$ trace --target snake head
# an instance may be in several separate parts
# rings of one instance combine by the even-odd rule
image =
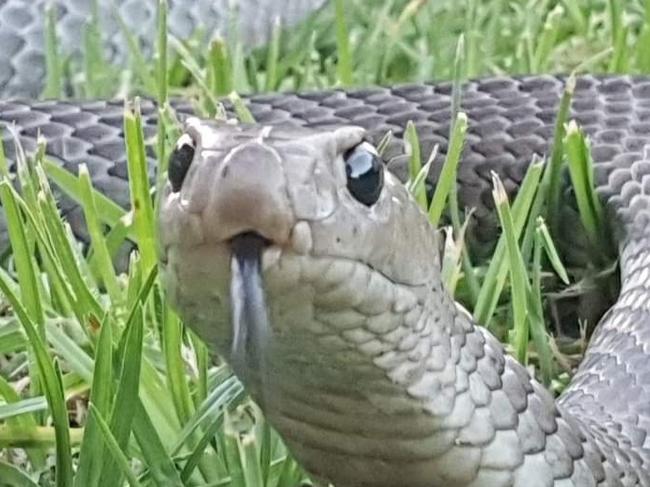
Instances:
[[[361,128],[349,127],[315,130],[309,128],[232,125],[190,118],[170,162],[170,179],[162,195],[158,221],[162,277],[170,301],[188,326],[228,362],[292,450],[307,467],[314,464],[301,447],[302,438],[294,437],[296,422],[310,422],[311,406],[305,408],[296,397],[313,396],[317,402],[343,404],[340,421],[359,410],[386,412],[421,410],[420,402],[403,391],[419,379],[444,325],[449,326],[453,303],[443,303],[444,293],[431,293],[440,284],[435,234],[424,214],[400,182],[387,171]],[[341,402],[331,397],[345,395]]]
[[[352,127],[314,130],[308,128],[235,125],[192,118],[185,123],[185,130],[170,160],[170,179],[163,192],[159,220],[161,266],[170,299],[185,318],[213,348],[222,353],[229,349],[231,338],[230,278],[233,240],[242,235],[255,235],[264,242],[262,253],[262,273],[273,329],[306,333],[303,324],[287,316],[298,311],[315,317],[321,298],[323,309],[346,309],[356,306],[365,313],[393,306],[397,294],[389,288],[394,285],[426,293],[438,277],[435,236],[424,215],[399,181],[385,170],[362,128]],[[324,299],[326,288],[331,291],[328,303]]]

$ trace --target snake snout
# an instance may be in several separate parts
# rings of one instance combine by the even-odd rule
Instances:
[[[234,148],[218,165],[209,201],[205,215],[211,239],[219,241],[230,241],[233,237],[243,234],[256,234],[268,242],[281,245],[288,241],[294,222],[293,212],[287,196],[286,183],[281,161],[278,155],[271,147],[259,142],[251,142]]]

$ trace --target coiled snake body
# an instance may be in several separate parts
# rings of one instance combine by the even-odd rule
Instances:
[[[316,478],[342,487],[351,486],[650,486],[650,237],[650,195],[650,78],[579,77],[570,115],[591,135],[598,190],[613,220],[620,254],[622,293],[594,332],[588,351],[569,387],[557,401],[450,297],[441,284],[434,232],[395,175],[404,178],[406,161],[399,138],[408,120],[416,122],[425,153],[437,142],[445,153],[450,122],[451,85],[445,84],[252,96],[247,100],[259,126],[234,126],[188,118],[180,147],[185,158],[165,190],[160,216],[161,262],[169,295],[187,322],[219,353],[229,357],[232,349],[231,276],[239,271],[231,256],[233,245],[243,245],[242,254],[259,252],[269,328],[261,343],[263,361],[238,364],[238,372],[297,458]],[[460,205],[477,208],[473,237],[478,243],[493,240],[495,231],[489,172],[497,172],[514,194],[534,154],[547,154],[564,79],[551,76],[478,80],[465,85],[462,100],[471,125],[458,176]],[[72,170],[82,161],[89,165],[96,187],[125,205],[127,194],[121,103],[102,102],[0,101],[2,124],[15,123],[24,147],[30,151],[39,132],[48,139],[48,154]],[[376,141],[389,129],[395,133],[382,183],[374,165],[373,149],[363,139]],[[64,199],[62,206],[78,237],[84,238],[78,207]],[[373,172],[379,191],[349,180],[356,171]],[[155,107],[147,101],[143,106],[147,130],[153,131]],[[188,114],[191,108],[178,101],[178,112]],[[11,140],[5,135],[8,154],[13,155]]]
[[[0,0],[0,38],[3,47],[0,51],[0,93],[6,96],[38,96],[43,90],[45,83],[46,52],[45,41],[47,30],[45,19],[46,7],[52,10],[59,54],[63,60],[71,61],[66,78],[74,85],[75,70],[82,71],[84,52],[89,33],[96,26],[101,36],[107,61],[122,65],[128,57],[129,47],[122,25],[139,41],[145,53],[150,53],[156,37],[158,0],[113,0],[109,2],[89,0]],[[169,33],[182,39],[191,37],[207,43],[214,34],[240,40],[247,45],[258,45],[268,40],[276,17],[285,27],[296,23],[324,4],[326,0],[168,0]],[[203,37],[197,36],[202,31]]]

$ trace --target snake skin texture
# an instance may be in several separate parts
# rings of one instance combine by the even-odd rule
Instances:
[[[463,161],[457,174],[460,207],[476,209],[468,238],[474,253],[488,255],[496,234],[497,220],[493,206],[491,172],[499,174],[509,195],[514,196],[533,154],[547,155],[550,147],[557,107],[564,85],[563,77],[548,76],[485,79],[468,83],[463,90],[462,104],[469,117],[469,132]],[[247,101],[257,122],[267,124],[286,124],[315,127],[352,124],[366,128],[373,139],[378,140],[390,130],[395,138],[385,155],[390,169],[402,179],[406,177],[407,163],[400,137],[408,120],[415,121],[424,154],[428,154],[437,143],[440,149],[429,180],[434,188],[446,151],[450,124],[451,84],[441,83],[287,94],[253,95]],[[22,142],[27,149],[34,149],[39,131],[49,140],[49,153],[73,172],[79,163],[85,162],[89,165],[97,186],[109,196],[124,205],[128,204],[125,157],[121,138],[123,102],[92,101],[80,103],[53,101],[16,100],[0,101],[0,122],[7,124],[16,123]],[[605,185],[611,172],[629,158],[642,153],[650,130],[650,78],[584,76],[578,78],[572,106],[572,116],[591,137],[598,185]],[[68,200],[62,204],[78,236],[84,237],[80,211]],[[144,101],[142,107],[147,135],[152,138],[155,133],[155,108],[151,101]],[[575,235],[575,213],[567,206],[567,217],[562,220],[564,234]],[[181,115],[191,114],[191,103],[176,100],[175,106]],[[6,130],[3,136],[9,155],[14,151],[10,135]],[[4,227],[0,224],[0,246],[3,241]],[[156,169],[151,158],[151,173]],[[569,247],[565,250],[569,253],[576,249]]]
[[[556,402],[516,361],[505,355],[502,346],[458,308],[437,283],[428,288],[431,318],[445,319],[449,326],[428,351],[427,371],[440,400],[436,425],[426,422],[416,400],[405,416],[388,417],[378,414],[359,424],[316,403],[298,410],[302,416],[278,427],[296,454],[311,471],[338,482],[338,487],[395,485],[431,487],[441,485],[476,486],[650,486],[650,351],[650,282],[649,193],[650,155],[650,78],[584,76],[577,79],[571,115],[591,137],[597,188],[610,213],[620,252],[622,291],[595,331],[585,357],[569,388]],[[461,207],[476,208],[472,234],[479,247],[495,240],[496,229],[491,190],[491,170],[500,175],[509,194],[514,196],[533,155],[548,155],[564,78],[552,76],[483,79],[465,84],[461,108],[468,114],[470,128],[458,175],[458,194]],[[447,146],[450,122],[451,85],[444,83],[289,94],[254,95],[246,101],[259,124],[315,127],[327,135],[329,127],[351,124],[364,127],[375,142],[389,129],[395,135],[386,157],[389,170],[404,180],[407,161],[400,137],[408,120],[415,121],[425,155],[437,143],[441,149],[429,182],[434,186]],[[96,187],[125,206],[127,202],[127,177],[122,135],[122,102],[39,102],[14,100],[0,103],[0,119],[4,125],[14,123],[25,148],[33,150],[38,132],[48,139],[48,154],[73,171],[80,162],[88,163]],[[384,367],[388,377],[416,351],[407,339],[400,344],[402,355]],[[84,238],[80,213],[71,201],[61,203],[78,237]],[[155,106],[147,101],[143,105],[147,134],[152,137],[155,127]],[[283,384],[288,399],[316,395],[317,391],[291,390],[291,384]],[[574,235],[577,221],[564,220],[564,233]],[[190,114],[190,104],[176,102],[180,114]],[[356,287],[342,283],[342,292],[353,293]],[[13,155],[13,145],[5,133],[8,155]],[[389,401],[389,387],[376,396]],[[315,411],[322,415],[323,424],[312,418]]]
[[[60,54],[79,62],[86,28],[92,15],[93,1],[87,0],[0,0],[0,95],[6,97],[15,96],[38,97],[44,88],[45,66],[44,41],[46,6],[51,5],[56,13]],[[285,26],[293,25],[324,4],[325,0],[203,0],[196,1],[170,0],[169,5],[169,27],[171,33],[181,39],[187,39],[200,28],[205,32],[221,34],[233,38],[233,26],[243,43],[249,46],[261,44],[269,38],[273,19],[278,16]],[[159,0],[114,0],[110,2],[99,1],[99,25],[103,38],[107,60],[124,66],[128,52],[125,38],[119,25],[118,18],[123,21],[145,50],[153,46],[157,27],[156,13]]]

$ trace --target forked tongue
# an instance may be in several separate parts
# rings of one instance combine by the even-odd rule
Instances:
[[[242,379],[254,383],[258,381],[259,396],[257,400],[260,404],[264,403],[268,384],[266,356],[270,337],[270,329],[261,273],[261,258],[265,240],[257,234],[247,233],[235,237],[232,241],[231,274],[231,284],[230,289],[233,325],[230,362],[235,374]]]

